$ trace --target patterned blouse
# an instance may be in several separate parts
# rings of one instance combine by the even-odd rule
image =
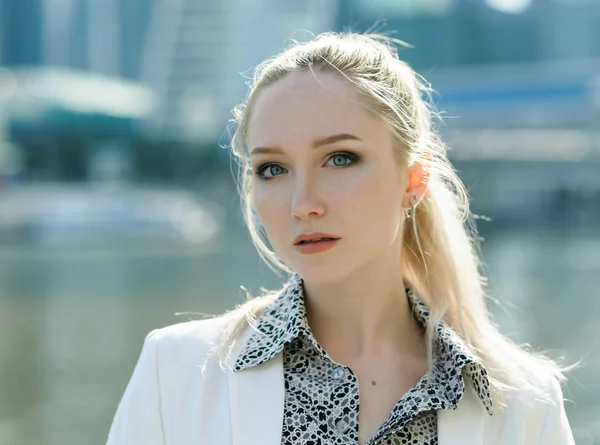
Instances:
[[[285,404],[282,429],[282,445],[358,444],[359,387],[357,378],[348,367],[336,363],[318,343],[311,333],[306,317],[303,295],[302,279],[296,273],[288,282],[279,296],[258,318],[255,330],[244,345],[234,367],[234,372],[260,365],[283,351],[285,390]],[[434,343],[432,377],[428,386],[426,375],[398,401],[386,420],[368,442],[368,445],[383,444],[410,444],[433,445],[438,443],[437,430],[437,410],[455,409],[462,396],[464,388],[463,376],[468,379],[488,412],[492,415],[492,406],[486,369],[470,352],[459,336],[442,322],[437,326],[437,337]],[[409,304],[416,320],[425,328],[429,317],[428,309],[410,288],[406,288]]]

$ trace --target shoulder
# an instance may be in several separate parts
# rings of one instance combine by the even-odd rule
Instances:
[[[213,355],[218,355],[223,350],[242,342],[249,331],[250,323],[272,300],[271,298],[256,297],[242,304],[235,309],[212,318],[184,322],[171,325],[150,332],[146,338],[146,342],[154,343],[159,361],[170,363],[181,361],[192,361],[196,362],[200,359],[206,359]]]
[[[511,406],[542,410],[554,406],[562,406],[564,401],[561,381],[555,376],[547,372],[540,372],[530,381],[529,385],[510,389],[506,393],[507,408]]]
[[[168,359],[177,356],[187,356],[196,358],[208,355],[210,351],[227,337],[228,333],[234,324],[243,322],[243,318],[230,313],[226,313],[212,318],[182,322],[157,329],[149,333],[146,340],[155,343],[158,355],[160,359]]]
[[[499,436],[512,438],[521,437],[530,438],[531,443],[550,444],[573,444],[573,438],[564,407],[564,399],[560,381],[553,375],[542,375],[534,387],[507,390],[504,404],[496,415],[496,412],[491,420],[498,425],[498,420],[502,426],[502,432],[498,431]]]
[[[233,314],[227,313],[210,318],[183,322],[156,329],[154,332],[157,339],[162,344],[180,344],[191,343],[196,345],[209,344],[218,340],[231,324],[234,320]]]

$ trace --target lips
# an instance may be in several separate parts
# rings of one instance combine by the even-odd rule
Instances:
[[[337,236],[330,234],[318,232],[308,233],[300,235],[294,240],[294,245],[298,245],[318,242],[321,241],[330,241],[340,239]]]
[[[301,241],[298,243],[296,244],[301,244],[312,243],[322,241],[329,241],[337,239],[335,238],[331,238],[325,237],[327,238],[319,238],[311,240],[305,240]]]
[[[300,253],[304,255],[309,255],[322,253],[327,251],[333,248],[340,242],[340,238],[328,238],[327,240],[313,241],[310,240],[302,241],[295,245],[294,248]]]

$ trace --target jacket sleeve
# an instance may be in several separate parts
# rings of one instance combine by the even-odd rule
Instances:
[[[563,395],[559,383],[556,379],[552,379],[551,394],[553,404],[549,404],[547,410],[543,425],[539,442],[540,445],[573,445],[575,444],[571,429],[568,421],[564,407]]]
[[[165,445],[161,414],[160,388],[158,370],[158,344],[159,330],[154,330],[147,335],[140,355],[131,378],[119,404],[111,426],[106,445]]]

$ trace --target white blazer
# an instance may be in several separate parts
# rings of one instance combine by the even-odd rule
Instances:
[[[216,357],[206,360],[215,341],[220,339],[229,317],[224,316],[214,319],[187,322],[152,331],[147,336],[134,372],[117,409],[108,437],[107,445],[280,445],[284,407],[284,380],[282,354],[256,367],[236,372],[221,367]],[[492,416],[488,415],[481,402],[468,384],[456,410],[443,410],[438,412],[438,437],[440,445],[570,445],[574,442],[564,409],[561,389],[556,381],[549,383],[555,404],[549,404],[525,395],[511,397],[507,408],[503,411],[496,409]],[[241,346],[252,331],[248,327],[236,343]],[[235,361],[239,349],[233,351],[231,364]]]

